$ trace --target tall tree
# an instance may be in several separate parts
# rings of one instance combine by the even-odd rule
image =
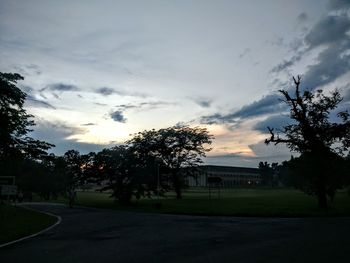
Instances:
[[[81,155],[78,151],[74,150],[68,150],[63,156],[64,174],[64,178],[63,183],[64,189],[69,201],[69,207],[72,207],[77,197],[76,192],[77,189],[86,186],[87,182],[92,171],[94,171],[93,166],[93,159],[96,154],[92,153],[85,155]],[[55,164],[60,164],[60,161]],[[56,167],[60,169],[60,166]]]
[[[271,137],[265,140],[266,144],[272,143],[276,144],[285,143],[291,150],[299,152],[302,155],[297,163],[304,170],[303,185],[303,190],[308,193],[315,194],[318,198],[318,203],[321,208],[327,208],[327,193],[334,195],[336,189],[340,187],[340,179],[333,175],[335,170],[339,164],[339,156],[346,152],[349,148],[350,142],[350,123],[348,111],[339,112],[337,122],[331,122],[330,117],[331,112],[336,109],[342,98],[338,91],[334,91],[328,96],[324,95],[321,89],[313,93],[309,91],[300,92],[301,79],[299,75],[297,78],[293,78],[295,86],[295,95],[290,95],[288,91],[282,90],[278,91],[284,96],[284,102],[290,107],[290,117],[293,121],[293,123],[284,127],[281,131],[282,137],[275,133],[273,128],[268,127]]]
[[[120,145],[109,149],[104,149],[96,154],[94,165],[96,168],[97,173],[94,175],[97,181],[102,181],[104,186],[101,190],[112,190],[112,196],[122,204],[129,204],[133,196],[138,199],[142,196],[149,196],[155,192],[156,186],[154,178],[155,170],[153,163],[147,163],[130,148],[126,145]]]
[[[28,136],[26,134],[32,130],[28,127],[35,125],[32,119],[32,115],[28,114],[24,108],[24,103],[27,95],[17,87],[17,82],[24,79],[22,76],[16,73],[0,73],[0,123],[1,127],[0,132],[0,161],[1,161],[24,157],[29,158],[40,158],[47,154],[46,151],[54,145],[42,141],[36,140]]]
[[[269,164],[268,162],[260,162],[259,165],[259,172],[261,176],[261,181],[262,185],[268,186],[272,186],[277,182],[274,182],[274,176],[276,173],[276,169],[277,171],[278,164],[276,163]]]
[[[137,134],[128,142],[131,146],[139,155],[150,156],[154,157],[162,166],[167,168],[171,174],[172,183],[175,191],[177,199],[182,199],[182,194],[181,189],[184,185],[184,177],[187,175],[183,173],[185,167],[186,168],[195,167],[202,163],[202,158],[209,149],[204,146],[206,144],[211,144],[213,138],[205,128],[182,126],[175,126],[164,129],[144,131]]]
[[[84,183],[84,176],[83,169],[84,165],[85,165],[83,156],[77,151],[75,150],[68,150],[63,156],[63,157],[65,164],[65,173],[66,177],[65,180],[66,190],[69,191],[73,191],[78,187]]]

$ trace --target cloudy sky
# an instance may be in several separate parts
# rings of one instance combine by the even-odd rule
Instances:
[[[259,161],[280,161],[289,159],[292,153],[284,147],[266,146],[262,141],[268,137],[266,126],[279,127],[288,123],[288,111],[279,100],[278,89],[292,89],[292,75],[301,74],[303,88],[311,90],[318,89],[330,90],[338,87],[344,97],[341,108],[350,108],[350,0],[273,0],[209,1],[202,0],[110,1],[0,0],[0,72],[18,72],[25,77],[20,87],[28,94],[26,106],[29,112],[35,115],[36,126],[32,136],[56,144],[55,153],[60,154],[73,147],[84,153],[98,150],[125,141],[132,134],[142,130],[163,128],[178,124],[207,127],[215,137],[212,150],[205,161],[210,164],[232,165],[256,167]]]

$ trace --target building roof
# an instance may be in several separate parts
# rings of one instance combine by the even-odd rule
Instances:
[[[202,165],[198,167],[198,168],[207,172],[240,172],[259,173],[259,169],[257,168],[240,167],[226,166],[208,165]]]

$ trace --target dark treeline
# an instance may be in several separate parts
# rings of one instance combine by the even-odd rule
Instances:
[[[23,192],[33,192],[45,199],[55,198],[59,195],[68,195],[78,189],[85,189],[92,185],[102,191],[110,190],[114,198],[124,204],[130,203],[131,199],[162,194],[171,189],[175,190],[178,199],[182,198],[181,191],[186,185],[185,179],[197,165],[202,162],[200,157],[204,156],[207,150],[202,144],[211,143],[211,137],[205,129],[182,126],[163,129],[140,132],[129,141],[124,144],[104,149],[97,153],[81,154],[75,150],[69,150],[62,156],[56,156],[52,154],[42,155],[40,159],[34,159],[26,155],[20,157],[2,160],[3,175],[16,176],[16,183]]]
[[[25,193],[33,192],[46,199],[54,198],[63,194],[70,198],[78,188],[85,188],[90,184],[98,186],[101,191],[110,190],[114,198],[124,204],[130,203],[131,199],[161,194],[171,189],[175,190],[177,199],[182,199],[182,190],[185,185],[185,179],[202,161],[202,157],[211,149],[204,147],[211,144],[212,137],[206,129],[198,127],[176,126],[158,130],[150,130],[137,133],[128,141],[121,145],[108,148],[96,153],[82,154],[75,150],[69,150],[62,157],[46,153],[54,145],[41,141],[33,139],[27,135],[31,126],[35,125],[31,115],[27,114],[23,106],[27,95],[17,87],[17,81],[24,79],[18,74],[0,73],[1,89],[0,103],[1,108],[0,117],[1,128],[0,137],[0,163],[2,176],[16,176],[16,186]]]
[[[259,162],[259,172],[261,176],[261,185],[269,187],[293,187],[301,190],[310,195],[314,195],[314,187],[313,183],[316,179],[314,177],[318,176],[319,171],[310,165],[313,163],[309,161],[303,156],[299,157],[294,157],[292,156],[290,160],[281,162],[281,164],[277,163]],[[326,193],[330,201],[333,201],[337,188],[338,190],[350,185],[350,155],[343,157],[339,156],[332,160],[327,161],[328,171],[327,169],[330,179],[328,179],[328,189]],[[350,188],[349,193],[350,195]]]
[[[66,195],[71,199],[77,189],[84,189],[92,184],[101,191],[110,191],[112,196],[121,203],[128,204],[133,198],[150,197],[163,194],[167,191],[175,190],[177,200],[182,198],[182,190],[186,185],[186,177],[192,175],[209,149],[204,146],[211,144],[213,138],[204,127],[175,126],[158,130],[147,130],[137,133],[128,141],[123,144],[108,148],[96,153],[82,154],[75,150],[69,150],[62,157],[47,153],[54,145],[28,137],[29,128],[34,125],[33,116],[29,115],[23,107],[26,94],[17,87],[17,81],[24,79],[18,74],[0,73],[0,158],[1,176],[15,176],[18,187],[24,193],[35,193],[45,199],[55,198],[60,195]],[[300,156],[284,162],[280,165],[261,162],[259,166],[263,186],[292,186],[317,197],[320,207],[324,208],[328,206],[327,195],[332,201],[337,190],[349,185],[350,158],[349,154],[350,136],[350,124],[348,111],[338,112],[339,119],[335,122],[330,122],[330,114],[342,100],[337,90],[328,97],[321,92],[299,91],[300,78],[294,80],[295,86],[295,96],[291,96],[287,91],[281,90],[285,102],[289,107],[292,124],[286,126],[276,134],[273,128],[268,128],[271,136],[265,143],[284,143],[292,150],[300,153]]]

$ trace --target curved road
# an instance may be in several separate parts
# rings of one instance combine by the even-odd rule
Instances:
[[[202,217],[137,213],[87,208],[76,208],[70,209],[61,205],[34,205],[26,205],[35,209],[52,213],[62,217],[61,224],[45,233],[33,238],[0,249],[0,262],[75,262],[225,262],[342,262],[349,261],[350,243],[350,218],[337,218],[281,219],[259,218],[217,217]]]

